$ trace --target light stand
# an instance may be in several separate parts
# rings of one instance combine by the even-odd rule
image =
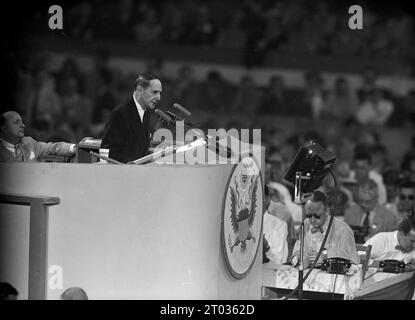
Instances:
[[[303,290],[303,284],[304,262],[304,231],[305,233],[304,224],[305,218],[304,209],[304,205],[307,200],[311,195],[311,193],[302,194],[301,189],[301,183],[303,179],[307,180],[311,179],[309,174],[303,176],[301,171],[296,171],[295,178],[295,184],[294,203],[301,205],[302,209],[302,221],[300,227],[300,259],[299,263],[298,284],[298,296],[299,300],[302,300]]]
[[[304,205],[307,200],[312,197],[312,192],[318,188],[322,183],[327,173],[331,172],[331,167],[335,162],[336,158],[334,154],[323,148],[318,144],[312,141],[310,141],[301,146],[296,155],[284,178],[290,185],[294,186],[295,190],[294,198],[296,204],[301,205],[302,209],[302,220],[299,231],[300,243],[299,274],[298,281],[298,285],[288,296],[284,297],[285,300],[292,296],[298,290],[299,292],[298,297],[301,301],[303,294],[303,284],[315,266],[320,256],[326,242],[333,219],[334,215],[330,217],[329,225],[318,253],[307,274],[303,279],[304,267],[304,252],[305,230],[304,224],[305,218],[305,210]]]

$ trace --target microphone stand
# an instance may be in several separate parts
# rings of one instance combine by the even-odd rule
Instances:
[[[301,171],[297,171],[295,175],[295,203],[301,205],[302,209],[302,221],[300,227],[300,260],[298,278],[298,296],[299,300],[302,300],[303,294],[303,284],[304,262],[304,239],[305,233],[304,222],[305,218],[304,209],[304,204],[308,197],[306,196],[310,194],[303,195],[301,191],[301,183],[303,179],[307,180],[311,179],[309,175],[303,176]]]

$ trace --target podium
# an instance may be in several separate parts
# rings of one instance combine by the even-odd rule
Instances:
[[[221,218],[227,186],[235,166],[231,164],[205,165],[162,165],[154,163],[143,165],[124,165],[73,163],[1,163],[0,170],[1,181],[0,195],[39,195],[59,198],[59,204],[49,207],[47,218],[37,222],[45,224],[41,236],[46,237],[42,256],[45,268],[39,271],[45,275],[37,284],[42,292],[37,299],[59,299],[60,295],[66,288],[75,286],[82,287],[91,299],[260,299],[262,280],[262,237],[258,238],[259,248],[248,274],[243,279],[235,279],[227,268],[221,244]],[[29,290],[27,278],[30,262],[28,256],[31,243],[29,210],[23,206],[8,204],[0,204],[0,213],[9,228],[7,232],[21,235],[6,243],[9,250],[16,249],[13,256],[7,256],[7,250],[3,251],[0,261],[0,281],[10,282],[20,292],[19,299],[27,299]]]

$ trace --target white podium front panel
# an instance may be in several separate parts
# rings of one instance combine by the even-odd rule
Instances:
[[[91,299],[259,299],[262,279],[261,250],[249,275],[241,280],[233,279],[228,273],[223,258],[220,240],[221,212],[227,184],[233,165],[223,165],[195,166],[177,165],[164,166],[153,164],[143,166],[99,164],[36,163],[0,164],[1,185],[0,192],[8,194],[35,194],[60,197],[60,204],[49,208],[47,263],[48,268],[47,299],[58,299],[65,288],[76,286],[82,287]]]

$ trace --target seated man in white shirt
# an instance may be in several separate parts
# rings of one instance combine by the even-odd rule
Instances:
[[[329,209],[327,196],[322,192],[317,190],[313,192],[313,197],[305,205],[305,214],[306,218],[304,224],[305,231],[304,240],[304,267],[307,268],[309,264],[314,261],[320,248],[327,230],[329,221]],[[356,246],[352,229],[344,222],[338,218],[334,218],[325,246],[327,253],[327,258],[340,257],[348,260],[357,265],[360,261],[356,250]],[[292,265],[296,266],[299,262],[300,250],[300,242],[296,241],[291,260]],[[320,264],[324,258],[323,255],[320,255],[319,262]]]
[[[399,260],[405,262],[406,264],[411,263],[415,263],[415,219],[410,220],[408,218],[401,221],[397,231],[389,232],[382,232],[375,235],[364,243],[365,246],[371,245],[372,246],[369,264],[383,260],[390,259]]]
[[[50,143],[39,142],[30,137],[24,137],[24,130],[25,126],[21,117],[16,111],[8,111],[0,115],[0,162],[32,162],[37,161],[41,156],[52,155],[70,156],[76,154],[76,145],[64,142]]]

